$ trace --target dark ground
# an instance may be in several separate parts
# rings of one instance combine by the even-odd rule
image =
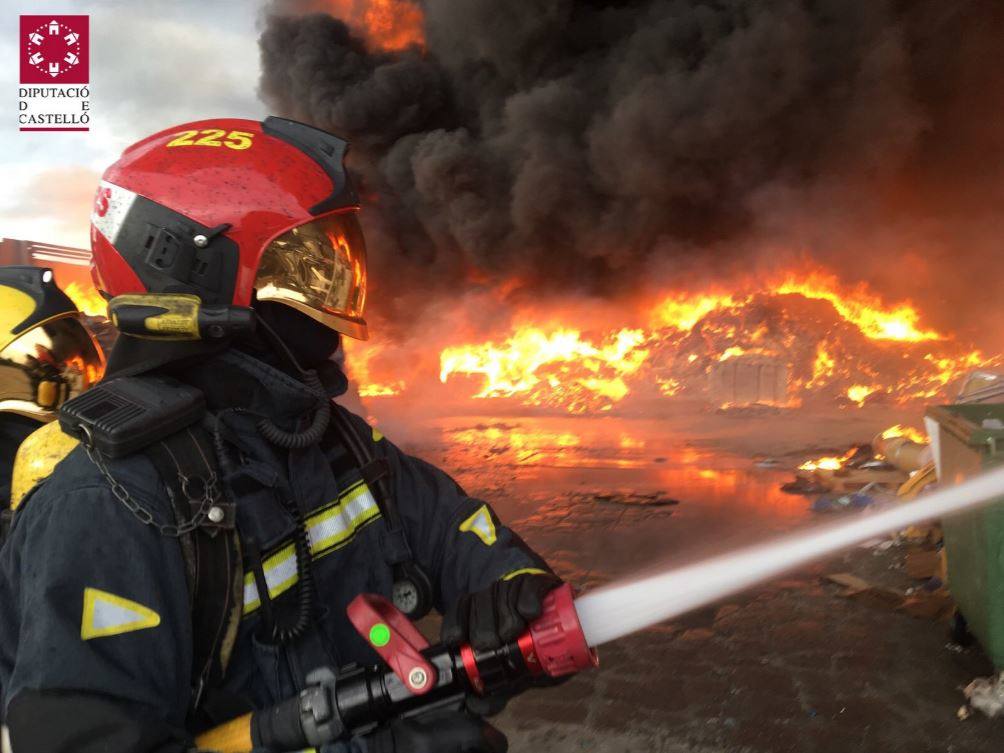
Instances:
[[[655,627],[601,648],[601,669],[578,676],[559,688],[525,693],[495,721],[509,735],[512,751],[596,752],[807,753],[903,752],[1000,753],[1004,748],[1004,723],[976,716],[962,723],[955,714],[964,701],[961,686],[993,670],[977,649],[952,650],[945,623],[914,618],[874,600],[847,598],[821,575],[849,571],[899,591],[917,585],[901,570],[906,548],[859,548],[673,622]],[[805,498],[780,493],[777,487],[790,473],[757,470],[748,455],[752,446],[764,453],[789,451],[794,441],[779,418],[761,426],[745,417],[734,441],[688,440],[657,420],[587,419],[439,419],[409,447],[453,472],[470,493],[483,497],[569,580],[586,590],[660,561],[684,562],[816,522]],[[870,438],[860,425],[828,426],[835,444]],[[652,506],[651,499],[626,493],[676,498],[679,505]]]

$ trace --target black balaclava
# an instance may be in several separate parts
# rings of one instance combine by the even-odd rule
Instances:
[[[341,334],[282,303],[263,301],[254,301],[253,305],[260,321],[264,322],[287,347],[302,368],[315,371],[327,395],[333,397],[343,394],[349,385],[342,367]],[[282,369],[285,360],[276,351],[270,338],[259,332],[246,349],[254,356]]]
[[[273,330],[278,337],[289,349],[302,367],[306,369],[316,369],[329,361],[340,347],[340,334],[306,315],[284,304],[267,301],[255,301],[253,305],[260,320]]]

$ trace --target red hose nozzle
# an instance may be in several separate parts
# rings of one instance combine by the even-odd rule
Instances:
[[[573,591],[569,584],[563,584],[546,595],[542,604],[542,613],[515,642],[507,644],[496,650],[476,651],[468,643],[459,647],[459,654],[469,683],[476,693],[483,695],[525,673],[532,676],[545,675],[556,678],[598,666],[597,653],[587,645],[574,605]],[[516,650],[522,658],[522,662],[511,661]]]
[[[529,669],[534,674],[544,673],[556,678],[594,667],[599,663],[597,653],[587,645],[574,605],[574,598],[571,585],[566,583],[553,590],[545,597],[541,616],[530,624],[528,631],[519,640],[519,646]]]

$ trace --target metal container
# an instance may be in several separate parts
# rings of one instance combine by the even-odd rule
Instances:
[[[942,522],[948,563],[948,586],[970,630],[999,669],[1004,669],[1004,496],[997,503],[949,517]],[[933,431],[932,440],[940,485],[954,484],[1004,461],[1004,404],[982,403],[932,407],[927,411],[928,425]]]

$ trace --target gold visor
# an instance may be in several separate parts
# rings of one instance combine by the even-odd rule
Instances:
[[[104,367],[103,360],[90,334],[75,314],[52,319],[25,332],[0,351],[0,411],[8,411],[45,420],[52,417],[55,411],[64,401],[86,389],[101,378]]]
[[[283,302],[340,333],[359,339],[367,339],[366,323],[363,318],[366,289],[366,254],[365,243],[356,212],[352,211],[323,217],[288,231],[271,242],[262,256],[255,284],[258,300]]]

